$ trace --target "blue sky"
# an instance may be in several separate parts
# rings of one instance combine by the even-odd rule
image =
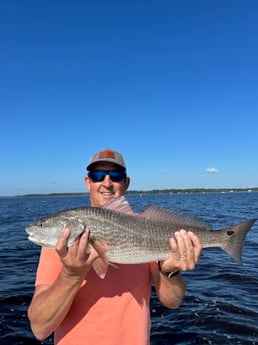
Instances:
[[[0,112],[1,116],[0,139],[1,168],[0,195],[12,195],[32,193],[71,192],[84,192],[85,167],[91,155],[101,149],[112,148],[124,154],[131,179],[131,189],[144,190],[160,188],[233,187],[258,187],[258,38],[258,1],[218,0],[144,0],[116,1],[112,0],[76,1],[5,1],[0,3],[0,42],[1,46],[0,63]]]

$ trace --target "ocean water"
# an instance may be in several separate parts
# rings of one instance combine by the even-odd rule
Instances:
[[[175,310],[169,310],[162,306],[153,292],[151,302],[151,312],[152,322],[151,345],[161,345],[174,344],[187,345],[198,344],[223,345],[227,344],[258,345],[258,221],[248,233],[243,254],[243,265],[237,265],[225,252],[214,248],[204,249],[200,261],[195,270],[182,273],[188,285],[187,291],[181,307]],[[34,281],[40,248],[26,239],[25,226],[32,221],[51,213],[68,208],[89,205],[89,200],[87,196],[69,197],[38,197],[0,198],[0,345],[26,345],[53,344],[52,336],[43,342],[36,340],[30,330],[26,312],[34,290]],[[167,194],[143,195],[127,195],[134,211],[141,211],[151,203],[189,213],[202,218],[210,223],[215,230],[251,218],[258,218],[258,193],[246,193]]]

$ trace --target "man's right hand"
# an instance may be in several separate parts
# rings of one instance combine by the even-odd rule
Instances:
[[[72,246],[68,247],[67,245],[68,241],[71,231],[70,229],[64,229],[59,237],[55,248],[62,262],[64,271],[66,272],[68,276],[80,278],[82,281],[91,268],[93,261],[99,256],[97,252],[93,249],[89,254],[87,251],[89,232],[87,228],[80,237],[74,242]]]

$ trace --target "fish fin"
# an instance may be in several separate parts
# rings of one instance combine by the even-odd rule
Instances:
[[[209,230],[213,229],[209,223],[189,214],[177,212],[177,211],[170,209],[162,208],[158,206],[154,205],[152,205],[148,207],[140,214],[140,216],[151,219],[159,219],[165,221],[172,222],[178,224],[186,225],[197,226]]]
[[[108,250],[108,244],[106,243],[98,243],[100,242],[93,237],[94,236],[89,236],[89,240],[88,240],[90,244],[96,252],[97,252],[104,262],[108,264],[109,262],[108,257],[107,259],[106,253]]]
[[[119,269],[118,265],[114,264],[116,263],[109,262],[109,265],[116,269]]]
[[[257,219],[251,219],[246,221],[228,228],[221,230],[222,231],[226,234],[226,239],[225,244],[224,244],[220,247],[231,256],[237,263],[242,264],[242,254],[244,242],[247,233],[250,229],[252,225],[256,222]]]
[[[108,263],[104,262],[104,261],[101,257],[97,257],[93,262],[93,267],[97,275],[102,279],[104,279],[106,275],[108,268],[108,266],[111,266],[115,268],[115,269],[119,269],[119,267],[115,264],[110,262]]]
[[[108,244],[106,243],[100,243],[93,237],[95,236],[89,236],[89,242],[91,246],[99,255],[93,262],[93,267],[98,276],[102,279],[104,279],[108,268],[109,262],[109,261],[106,254],[108,250]]]
[[[106,275],[107,270],[109,265],[117,269],[119,269],[119,268],[116,264],[109,262],[107,257],[106,254],[108,247],[107,245],[100,245],[95,243],[95,245],[91,244],[92,246],[99,255],[93,262],[93,267],[97,275],[102,279],[104,279]]]
[[[119,197],[112,199],[103,205],[102,207],[108,209],[122,213],[128,214],[130,215],[134,215],[136,214],[132,209],[127,199],[123,196]]]
[[[108,267],[108,264],[106,262],[105,263],[101,257],[97,257],[93,262],[93,267],[97,275],[102,279],[104,279],[105,278]]]

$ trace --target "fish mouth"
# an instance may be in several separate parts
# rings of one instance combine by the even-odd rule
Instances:
[[[43,242],[37,239],[36,239],[31,235],[28,236],[28,240],[29,240],[34,243],[41,246],[43,245]]]

